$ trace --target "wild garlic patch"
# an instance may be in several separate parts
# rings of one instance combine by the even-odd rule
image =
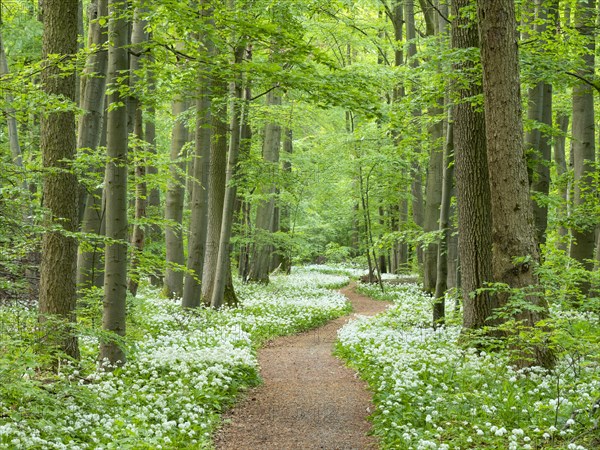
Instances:
[[[130,301],[130,331],[128,361],[125,366],[114,371],[90,370],[85,374],[72,367],[62,367],[60,375],[49,383],[43,383],[36,379],[35,370],[19,365],[18,383],[14,382],[18,370],[5,372],[0,369],[0,449],[143,449],[208,448],[221,411],[234,400],[239,391],[259,382],[255,349],[259,343],[272,337],[313,327],[347,312],[349,307],[344,297],[328,288],[348,283],[348,276],[332,273],[325,274],[311,269],[294,271],[293,275],[275,277],[269,286],[243,285],[237,287],[242,306],[218,311],[202,308],[192,312],[183,312],[178,303],[159,298],[151,289],[141,289],[138,297]],[[81,338],[84,368],[93,366],[98,344],[97,336],[87,335]],[[18,310],[21,316],[30,315],[31,323],[35,323],[35,314]]]
[[[395,305],[385,313],[374,318],[360,318],[349,323],[339,331],[338,352],[370,384],[377,407],[373,417],[375,432],[380,438],[384,449],[475,449],[491,448],[514,449],[577,449],[592,448],[597,435],[600,408],[594,409],[594,403],[600,401],[600,385],[598,360],[590,359],[574,362],[572,358],[564,358],[552,374],[539,367],[520,370],[511,367],[507,357],[497,353],[492,354],[460,346],[460,326],[450,326],[434,329],[430,327],[431,299],[423,295],[417,285],[402,285],[388,288],[383,296],[376,286],[360,286],[362,291],[394,301]]]

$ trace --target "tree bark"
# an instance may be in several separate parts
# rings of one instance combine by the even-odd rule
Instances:
[[[169,298],[181,298],[183,294],[183,273],[182,268],[185,263],[182,229],[184,201],[185,197],[185,163],[182,153],[184,147],[189,137],[183,114],[188,108],[187,102],[180,98],[172,102],[172,112],[175,119],[172,134],[169,172],[170,172],[165,199],[165,216],[167,223],[165,230],[166,266],[164,281],[164,290]]]
[[[530,199],[527,167],[524,151],[516,23],[513,0],[477,0],[482,60],[487,149],[492,211],[492,233],[493,251],[492,260],[494,281],[505,284],[510,288],[535,289],[539,283],[534,270],[539,262],[539,258]],[[532,328],[545,314],[536,308],[548,309],[544,299],[538,292],[530,292],[526,299],[533,307],[516,314],[515,318]],[[554,360],[552,354],[546,347],[537,346],[532,349],[531,361],[524,360],[521,364],[536,364],[548,367],[552,365]],[[502,307],[510,301],[510,292],[500,292],[497,296]]]
[[[411,187],[412,199],[412,216],[414,223],[420,227],[424,226],[423,197],[423,183],[420,163],[419,162],[419,155],[421,150],[417,144],[414,149],[414,160],[412,164],[412,175],[413,179]],[[406,20],[406,38],[408,42],[408,52],[407,50],[408,63],[411,68],[418,68],[418,62],[416,58],[417,48],[415,40],[416,36],[414,5],[414,0],[405,0],[404,5],[404,16]],[[421,245],[416,245],[417,260],[420,265],[423,261],[423,249]],[[414,108],[412,114],[415,122],[420,124],[421,110],[418,108]]]
[[[103,329],[118,336],[124,336],[126,332],[127,259],[128,248],[127,187],[128,114],[125,105],[128,99],[119,92],[119,83],[126,83],[122,76],[128,69],[128,23],[123,13],[127,5],[126,1],[109,0],[109,14],[108,33],[111,38],[108,49],[108,83],[114,88],[108,97],[107,136],[107,160],[105,180],[106,210],[106,237],[110,240],[105,249],[105,270],[103,324]],[[100,361],[107,361],[112,366],[125,363],[125,352],[116,339],[102,341],[100,349]]]
[[[209,68],[203,63],[199,70],[198,82],[199,88],[196,103],[196,114],[197,112],[194,162],[193,167],[193,179],[188,244],[187,267],[188,271],[185,276],[184,289],[182,300],[182,306],[186,308],[192,308],[200,306],[201,300],[201,277],[203,272],[207,227],[207,208],[208,198],[207,191],[210,156],[211,134],[210,126],[211,122],[211,81],[205,73]],[[201,39],[208,56],[214,55],[214,45],[206,33]],[[203,9],[204,18],[207,24],[212,24],[212,11],[208,9]],[[203,4],[207,2],[203,0]]]
[[[106,82],[108,55],[107,51],[101,48],[107,40],[107,31],[106,26],[101,26],[98,19],[108,15],[107,0],[94,0],[88,7],[89,26],[88,41],[88,47],[98,47],[97,51],[92,52],[87,59],[84,73],[81,79],[81,108],[84,112],[79,122],[77,147],[79,152],[95,152],[99,144],[103,132]],[[103,286],[103,276],[99,264],[102,259],[103,248],[98,239],[80,246],[77,263],[77,280],[78,288],[84,290],[96,286]],[[104,217],[103,188],[99,187],[88,193],[83,185],[80,189],[81,232],[85,235],[100,235]]]
[[[144,43],[147,39],[147,34],[145,30],[146,22],[143,18],[144,7],[135,7],[131,37],[131,47],[133,52],[130,56],[130,88],[132,92],[129,98],[128,112],[133,121],[133,134],[136,140],[132,147],[135,166],[135,175],[136,185],[135,192],[134,223],[130,241],[132,253],[129,273],[128,290],[134,297],[137,293],[141,275],[140,264],[140,257],[145,245],[145,230],[141,223],[147,217],[147,192],[144,129],[143,106],[137,86],[141,81],[140,72],[142,68],[142,60],[141,55]]]
[[[465,83],[459,85],[458,95],[460,99],[454,108],[454,141],[459,239],[458,244],[462,281],[462,295],[464,307],[463,327],[467,329],[481,328],[486,325],[495,305],[493,297],[487,292],[478,291],[488,282],[492,281],[492,233],[490,189],[488,178],[488,165],[486,153],[485,126],[484,114],[481,109],[472,105],[471,99],[482,95],[482,90],[479,80],[469,80]],[[471,0],[457,0],[452,4],[454,19],[452,26],[452,44],[454,48],[460,49],[479,48],[479,43],[477,27],[469,18],[468,8],[472,4]],[[475,62],[466,60],[457,65],[456,70],[460,73],[469,73],[475,66]]]
[[[450,211],[453,179],[454,177],[454,163],[453,159],[454,151],[453,147],[454,143],[453,131],[454,127],[451,109],[450,109],[447,133],[446,143],[444,147],[443,170],[442,181],[442,196],[440,204],[439,225],[439,229],[442,234],[437,250],[438,250],[436,269],[435,300],[433,311],[433,322],[434,326],[444,322],[445,318],[445,294],[447,289],[448,265],[448,246],[451,234],[450,221]]]
[[[264,193],[267,198],[259,203],[257,210],[255,226],[255,241],[253,249],[248,279],[254,282],[269,283],[269,275],[270,259],[273,247],[268,238],[272,227],[275,204],[275,200],[276,186],[272,183],[265,187]],[[269,169],[274,169],[279,161],[279,157],[281,138],[281,126],[275,122],[270,122],[265,125],[265,130],[263,146],[263,158]],[[267,105],[275,107],[281,105],[281,97],[279,92],[275,89],[267,94]]]
[[[230,242],[233,224],[233,215],[237,193],[236,176],[238,165],[238,158],[240,151],[240,144],[241,130],[244,123],[244,112],[247,105],[242,102],[243,90],[241,76],[234,80],[231,89],[233,99],[231,109],[230,137],[227,162],[225,195],[222,216],[222,221],[214,279],[214,285],[210,302],[212,308],[219,308],[224,304],[233,304],[237,303],[231,279],[230,256]],[[235,63],[241,64],[245,48],[241,46],[236,49],[235,56]],[[229,293],[227,288],[228,284],[230,286]]]
[[[594,253],[595,233],[598,220],[589,220],[595,216],[592,211],[592,203],[597,201],[592,189],[594,173],[595,149],[595,133],[594,92],[592,86],[582,81],[578,81],[573,88],[573,106],[572,147],[574,178],[573,215],[575,223],[571,230],[573,239],[571,243],[570,256],[580,263],[585,269],[591,271],[594,267]],[[577,74],[591,81],[594,77],[595,55],[594,21],[596,16],[596,0],[579,0],[575,9],[574,24],[586,41],[585,52],[583,56],[584,66]],[[581,280],[579,287],[583,295],[588,295],[591,286],[589,280]]]
[[[534,197],[532,206],[538,244],[545,244],[548,213],[548,208],[545,199],[549,193],[550,175],[549,167],[551,150],[549,137],[547,133],[540,130],[539,125],[542,124],[548,127],[552,126],[552,85],[539,80],[528,92],[528,108],[527,115],[529,120],[537,122],[525,135],[525,147],[529,162],[530,180],[531,190]],[[540,37],[546,30],[547,17],[546,6],[542,4],[542,0],[536,0],[535,9],[535,32]],[[541,195],[540,199],[535,197]]]
[[[208,207],[207,234],[205,250],[204,265],[202,275],[201,296],[203,304],[210,306],[213,295],[214,285],[221,232],[224,207],[228,144],[227,135],[228,128],[227,117],[227,83],[221,79],[214,79],[213,84],[212,139],[210,151],[210,159],[208,183]]]
[[[42,238],[42,256],[40,274],[39,315],[43,322],[52,315],[61,321],[57,334],[51,338],[51,345],[55,346],[72,358],[80,358],[77,338],[69,324],[75,321],[77,243],[72,234],[77,230],[78,218],[78,184],[76,176],[71,169],[71,163],[75,157],[76,149],[75,120],[73,111],[52,111],[42,116],[40,138],[44,171],[43,184],[43,206],[47,209],[49,216],[48,227]],[[43,36],[42,49],[44,59],[54,55],[64,55],[70,58],[77,52],[77,24],[78,4],[77,0],[46,0],[43,19]],[[57,65],[49,63],[42,73],[42,85],[46,94],[52,96],[60,96],[72,102],[75,98],[75,73],[65,75]]]

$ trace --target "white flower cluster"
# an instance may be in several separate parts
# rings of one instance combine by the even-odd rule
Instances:
[[[278,276],[269,286],[239,285],[240,307],[216,311],[202,308],[189,314],[171,301],[157,298],[154,292],[142,289],[130,313],[138,337],[133,340],[126,365],[112,372],[100,369],[83,379],[74,369],[66,370],[54,385],[56,406],[47,411],[35,404],[36,399],[9,408],[3,402],[3,392],[0,387],[0,449],[39,449],[210,448],[211,433],[217,423],[220,411],[233,401],[239,390],[258,382],[255,348],[264,338],[305,329],[346,313],[349,307],[343,296],[324,287],[347,283],[348,276],[320,273],[313,270],[300,270],[289,276]],[[94,355],[97,350],[97,339],[87,337],[81,340],[84,354]]]
[[[459,344],[460,327],[442,327],[435,330],[429,326],[431,311],[431,299],[423,295],[418,286],[397,286],[391,290],[395,305],[384,314],[371,318],[360,318],[347,324],[338,333],[338,351],[370,384],[377,407],[374,417],[374,428],[384,449],[431,449],[504,448],[513,449],[564,448],[580,434],[584,436],[595,427],[593,420],[587,412],[600,394],[599,362],[589,361],[572,371],[572,360],[561,361],[555,371],[550,373],[539,367],[518,370],[511,366],[505,356],[464,347]],[[585,446],[571,443],[568,448],[583,450]]]

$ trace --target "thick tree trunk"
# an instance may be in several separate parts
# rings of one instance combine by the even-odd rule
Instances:
[[[199,85],[198,96],[196,103],[196,114],[197,112],[194,162],[193,169],[193,180],[190,210],[191,217],[189,227],[187,266],[188,271],[185,276],[184,289],[182,300],[182,306],[186,308],[192,308],[200,306],[201,300],[201,280],[204,264],[204,258],[207,228],[207,209],[208,197],[207,192],[210,157],[211,132],[210,128],[211,120],[211,92],[210,81],[204,73],[207,67],[201,67],[198,81]],[[205,35],[202,40],[208,56],[214,54],[214,46],[210,39]],[[210,10],[204,9],[206,16],[212,14]],[[210,22],[210,17],[206,17],[207,22]]]
[[[259,203],[257,210],[255,226],[255,237],[248,279],[254,282],[269,283],[269,275],[270,259],[273,247],[269,240],[269,235],[272,227],[275,204],[276,185],[270,184],[265,189],[264,193],[267,198]],[[269,167],[274,169],[279,161],[279,157],[281,138],[281,126],[275,122],[268,122],[265,127],[263,147],[263,159]],[[267,105],[276,107],[281,105],[281,97],[277,90],[273,90],[267,96]]]
[[[490,189],[488,178],[488,165],[486,153],[485,128],[484,114],[480,109],[473,106],[470,99],[482,94],[481,85],[474,79],[458,92],[460,100],[454,108],[455,123],[454,128],[454,141],[459,238],[458,245],[461,268],[463,301],[464,307],[463,326],[467,329],[481,328],[486,325],[495,305],[493,297],[487,292],[477,291],[492,280],[492,233]],[[471,0],[456,0],[452,6],[455,18],[452,28],[452,46],[457,49],[477,48],[479,44],[477,26],[470,19],[467,10],[472,4]],[[467,73],[473,70],[474,62],[465,61],[457,66],[457,71]]]
[[[118,87],[119,83],[126,83],[122,76],[128,69],[128,39],[129,27],[123,12],[128,2],[109,0],[109,34],[111,38],[108,50],[108,82],[114,89],[108,97],[107,138],[107,161],[105,180],[106,210],[106,236],[110,241],[105,248],[105,268],[103,329],[119,336],[124,336],[126,332],[127,259],[128,220],[127,215],[127,151],[128,147],[127,112],[126,104],[128,99],[120,94]],[[116,340],[106,340],[101,343],[100,354],[101,361],[107,360],[111,365],[124,364],[126,355]]]
[[[71,233],[77,231],[78,219],[78,181],[70,166],[76,152],[75,120],[73,111],[57,111],[47,113],[42,117],[40,137],[44,171],[43,184],[43,205],[49,212],[49,227],[42,237],[42,256],[40,274],[39,315],[43,322],[52,315],[62,321],[57,334],[51,338],[51,345],[57,347],[71,357],[79,358],[78,342],[69,323],[75,322],[77,242]],[[54,55],[74,56],[77,50],[77,22],[78,4],[77,0],[46,0],[43,21],[44,30],[42,47],[44,59]],[[65,76],[57,66],[49,64],[42,73],[42,85],[46,94],[61,96],[74,102],[75,96],[75,74]]]
[[[231,278],[230,255],[230,242],[233,224],[233,215],[237,193],[237,187],[235,181],[238,164],[238,158],[240,151],[240,145],[241,129],[244,123],[244,117],[245,106],[242,102],[242,81],[239,77],[234,82],[232,88],[232,107],[230,128],[231,132],[229,143],[226,173],[226,182],[225,195],[222,216],[222,223],[218,246],[218,255],[215,268],[214,283],[210,303],[213,308],[219,308],[224,304],[232,305],[237,302]],[[239,64],[242,60],[244,48],[240,46],[235,51],[235,62]]]
[[[538,284],[535,268],[539,262],[539,258],[528,186],[528,176],[524,150],[516,24],[513,0],[478,0],[478,12],[481,42],[487,149],[492,211],[493,269],[494,281],[505,284],[511,288],[535,288]],[[533,326],[546,315],[536,309],[547,309],[544,298],[537,293],[531,293],[526,297],[533,307],[520,313],[515,317],[527,326]],[[548,367],[554,363],[552,353],[545,347],[536,345],[531,354],[524,357],[522,364],[534,363]],[[499,305],[506,305],[510,300],[508,292],[498,293]],[[534,360],[527,362],[529,355]]]
[[[592,86],[580,80],[573,88],[573,106],[572,147],[574,178],[573,214],[575,219],[575,224],[571,229],[573,239],[571,243],[570,256],[579,262],[586,269],[592,271],[594,266],[593,259],[596,227],[599,220],[590,220],[594,215],[592,211],[592,204],[597,201],[592,189],[594,176],[595,144],[594,93]],[[574,22],[575,26],[586,39],[586,48],[588,52],[583,57],[586,67],[577,74],[588,80],[594,79],[595,51],[594,31],[596,12],[596,0],[579,0],[575,9],[575,15]],[[583,295],[588,295],[590,288],[590,280],[583,280],[579,287]]]
[[[184,100],[177,99],[172,104],[172,111],[175,121],[172,132],[169,173],[170,172],[165,200],[165,216],[167,223],[165,230],[166,266],[164,281],[164,290],[169,298],[181,298],[183,294],[183,273],[182,268],[185,263],[182,227],[185,192],[185,162],[183,158],[182,151],[189,137],[187,128],[184,121],[183,113],[189,108]]]
[[[227,136],[228,127],[227,118],[227,84],[222,80],[218,79],[213,82],[213,99],[212,126],[213,134],[210,151],[210,160],[208,184],[208,207],[207,234],[201,290],[202,303],[209,306],[213,295],[215,277],[220,241],[225,193],[228,143]]]

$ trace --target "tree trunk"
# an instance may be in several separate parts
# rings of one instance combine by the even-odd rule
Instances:
[[[545,199],[549,192],[550,174],[549,167],[551,147],[548,133],[540,131],[539,123],[548,127],[552,126],[552,85],[539,81],[534,87],[529,89],[528,96],[528,120],[538,122],[525,136],[525,145],[530,173],[530,183],[533,196],[533,213],[537,236],[538,244],[545,244],[548,213],[548,208]],[[536,0],[535,10],[536,14],[535,31],[540,35],[546,31],[546,6],[542,5],[541,0]]]
[[[185,195],[185,162],[183,158],[182,151],[188,139],[188,132],[183,114],[188,108],[187,103],[180,98],[172,102],[172,112],[175,119],[172,134],[170,158],[169,176],[165,201],[165,218],[167,222],[165,229],[166,267],[164,282],[164,290],[169,298],[181,298],[183,294],[183,273],[182,269],[185,263],[182,229],[184,201]]]
[[[513,0],[478,0],[478,12],[481,42],[487,149],[492,211],[492,230],[493,251],[492,260],[494,281],[505,284],[511,288],[534,288],[539,284],[534,270],[539,262],[539,258],[528,186],[528,175],[524,151],[516,24]],[[527,326],[533,327],[545,314],[534,309],[547,309],[544,298],[537,293],[530,293],[526,299],[533,307],[516,315]],[[546,347],[537,346],[532,349],[532,354],[524,356],[522,364],[536,364],[548,367],[554,363],[553,355]],[[511,300],[507,291],[498,294],[500,306],[506,305]],[[534,361],[527,361],[530,356]]]
[[[142,60],[140,54],[143,50],[143,45],[147,38],[147,34],[145,30],[146,22],[142,17],[144,11],[143,7],[135,7],[131,37],[131,47],[133,52],[130,56],[130,88],[132,92],[129,98],[128,112],[133,121],[133,134],[136,140],[133,146],[133,158],[135,165],[135,177],[136,181],[133,231],[131,235],[131,248],[132,252],[129,275],[128,290],[134,296],[136,295],[141,275],[140,264],[140,257],[145,245],[145,231],[141,223],[147,217],[147,198],[146,165],[143,127],[144,123],[142,105],[139,92],[136,92],[137,86],[142,81],[139,73],[142,68]]]
[[[413,179],[411,187],[412,199],[412,216],[414,223],[420,227],[424,227],[423,196],[423,185],[421,169],[418,159],[421,151],[418,144],[413,148],[414,154],[414,160],[412,164],[412,173]],[[408,52],[407,50],[408,63],[411,68],[418,68],[418,62],[416,58],[417,48],[415,40],[416,36],[414,4],[414,0],[405,0],[404,7],[405,9],[404,14],[406,21],[406,38],[408,42]],[[419,264],[423,263],[423,249],[421,245],[416,245],[417,260]],[[412,112],[415,123],[420,123],[421,111],[419,108],[415,108]]]
[[[72,358],[80,358],[77,338],[69,324],[75,321],[77,243],[72,234],[77,230],[78,218],[78,187],[77,178],[70,168],[76,152],[75,120],[73,111],[54,111],[46,114],[42,117],[40,137],[44,171],[43,184],[43,205],[49,212],[49,227],[43,235],[41,253],[39,309],[40,318],[43,322],[51,315],[62,321],[58,333],[51,338],[51,345],[56,346]],[[78,4],[77,0],[46,0],[43,21],[44,32],[42,46],[44,59],[54,55],[64,55],[73,58],[77,50],[77,20]],[[65,76],[57,65],[48,64],[42,74],[42,86],[47,95],[61,96],[73,102],[75,98],[75,73]]]
[[[108,33],[111,38],[108,50],[108,83],[114,88],[108,97],[107,136],[107,160],[105,180],[106,210],[106,237],[110,239],[105,248],[105,268],[103,329],[119,336],[124,336],[126,332],[127,259],[128,248],[127,187],[127,160],[128,138],[127,122],[128,116],[126,107],[127,99],[118,90],[119,83],[127,83],[123,75],[128,69],[128,23],[123,13],[128,3],[124,1],[109,0],[109,16]],[[100,351],[100,360],[115,365],[124,364],[125,354],[118,341],[110,339],[102,341]]]
[[[268,198],[260,202],[257,209],[255,228],[255,241],[253,249],[248,279],[254,282],[269,283],[269,275],[270,259],[273,247],[268,236],[270,233],[273,221],[276,188],[274,184],[271,184],[265,188],[264,194]],[[281,126],[275,122],[268,122],[265,127],[263,147],[263,159],[270,169],[275,167],[279,160],[279,155],[281,139]],[[277,90],[273,90],[267,94],[267,105],[276,107],[281,105],[281,97]]]
[[[557,115],[556,124],[560,131],[559,135],[554,138],[554,162],[556,169],[557,178],[555,182],[558,190],[562,199],[561,203],[558,207],[557,216],[561,218],[568,218],[569,210],[567,203],[568,197],[568,193],[570,190],[570,179],[567,172],[566,155],[566,137],[569,126],[569,115],[562,113]],[[564,251],[568,251],[568,228],[564,225],[564,221],[560,220],[558,226],[558,233],[560,237],[557,243],[557,248]]]
[[[442,196],[440,205],[439,228],[442,234],[438,247],[438,251],[436,269],[435,301],[433,311],[433,322],[434,326],[444,322],[445,314],[445,294],[447,289],[448,265],[448,246],[451,234],[450,221],[450,210],[454,169],[453,155],[454,151],[453,147],[454,143],[453,129],[454,127],[452,114],[450,110],[447,131],[447,137],[444,151],[442,185]]]
[[[283,163],[282,170],[289,176],[292,170],[292,165],[290,159],[293,152],[293,132],[291,128],[286,128],[283,133],[284,137],[283,144],[283,150],[287,158]],[[291,229],[291,222],[290,205],[289,203],[281,207],[280,229],[284,233],[290,233]],[[281,262],[281,269],[283,273],[287,274],[291,273],[292,263],[292,256],[290,248],[286,248],[282,255]]]
[[[94,0],[88,7],[89,24],[88,47],[97,47],[101,49],[89,55],[81,82],[81,107],[84,112],[79,122],[77,147],[79,152],[95,152],[100,142],[105,122],[104,108],[105,104],[106,77],[108,57],[107,51],[102,48],[107,39],[107,31],[106,26],[101,26],[98,19],[108,15],[107,0]],[[99,264],[102,259],[103,246],[99,240],[80,245],[77,263],[77,283],[79,289],[88,289],[94,286],[102,287],[103,283],[103,273]],[[83,185],[80,189],[80,209],[83,202],[81,221],[81,232],[85,235],[100,235],[103,227],[104,217],[103,188],[99,187],[88,193]],[[94,171],[101,170],[94,167]]]
[[[232,107],[230,128],[231,132],[230,136],[226,171],[225,194],[222,216],[222,223],[218,248],[218,255],[216,263],[213,288],[210,303],[213,308],[219,308],[224,304],[233,304],[237,303],[231,278],[230,255],[230,241],[233,224],[233,215],[237,193],[237,186],[235,182],[238,165],[238,158],[240,151],[241,128],[245,122],[243,117],[246,105],[242,104],[242,81],[239,76],[232,84]],[[235,63],[241,64],[245,47],[239,46],[235,53]]]
[[[592,204],[597,201],[593,188],[595,152],[595,129],[593,87],[581,80],[573,87],[572,100],[573,107],[572,146],[574,177],[573,215],[575,223],[571,230],[573,239],[571,243],[570,256],[579,262],[587,270],[591,271],[594,267],[593,258],[595,238],[595,231],[599,220],[589,220],[594,216]],[[575,9],[574,26],[586,40],[587,53],[583,55],[585,66],[577,75],[589,80],[594,79],[595,53],[594,31],[596,12],[596,0],[579,0]],[[588,295],[591,286],[589,280],[581,280],[579,287],[583,295]]]
[[[221,79],[215,79],[213,83],[213,99],[212,126],[213,134],[210,151],[210,160],[208,184],[208,207],[207,236],[205,250],[204,266],[202,276],[201,294],[202,302],[209,307],[213,295],[214,285],[221,233],[225,193],[225,188],[227,165],[228,142],[227,137],[228,126],[227,119],[227,84]]]
[[[492,280],[492,232],[490,191],[486,150],[484,113],[471,104],[471,99],[482,94],[481,85],[475,80],[470,80],[464,87],[459,89],[458,95],[460,99],[454,108],[454,141],[459,238],[458,245],[461,268],[463,302],[464,308],[463,327],[467,329],[481,328],[486,325],[495,305],[493,297],[487,292],[477,291]],[[452,4],[454,19],[452,26],[452,46],[457,49],[477,48],[479,44],[477,27],[469,17],[468,9],[472,0],[457,0]],[[473,70],[475,62],[466,61],[456,66],[457,72],[468,73]]]
[[[211,121],[211,93],[210,80],[204,73],[208,68],[203,64],[200,69],[198,82],[199,88],[196,103],[197,116],[196,123],[195,151],[193,169],[193,179],[190,214],[189,235],[188,239],[187,272],[185,276],[184,289],[182,300],[182,306],[186,308],[192,308],[200,306],[201,298],[201,277],[203,272],[207,225],[207,209],[208,197],[207,193],[211,135],[210,125]],[[214,45],[208,36],[204,35],[202,39],[204,48],[206,48],[207,56],[214,55]],[[211,22],[212,12],[208,9],[203,9],[207,23]]]

